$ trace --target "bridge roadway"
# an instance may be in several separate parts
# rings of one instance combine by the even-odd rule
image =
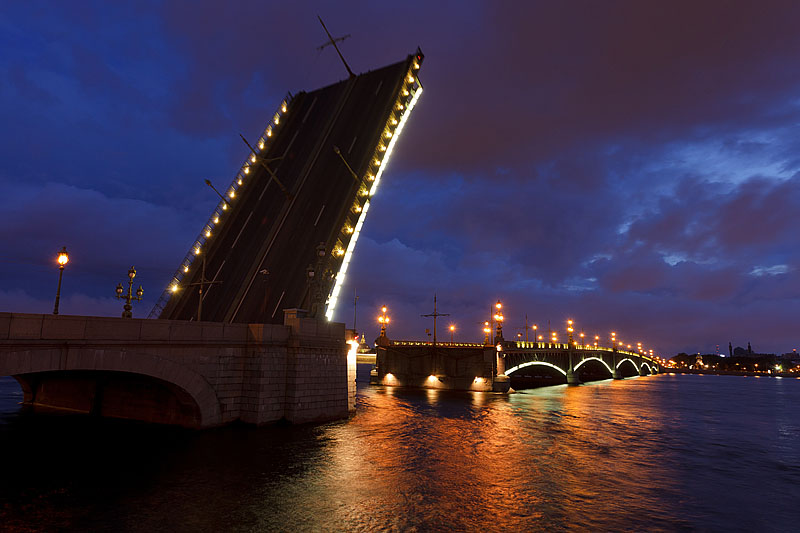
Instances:
[[[271,126],[273,132],[258,157],[262,158],[290,193],[288,198],[260,163],[245,164],[248,174],[239,174],[242,184],[231,198],[225,193],[229,209],[216,210],[221,220],[187,269],[161,313],[160,318],[196,320],[198,312],[198,288],[204,267],[206,279],[215,282],[203,291],[202,317],[203,321],[282,323],[285,308],[313,308],[312,288],[307,267],[314,268],[323,306],[350,236],[341,234],[356,226],[376,169],[376,152],[389,127],[395,127],[403,112],[397,103],[407,101],[417,82],[407,81],[409,72],[416,72],[422,55],[413,55],[398,63],[348,79],[309,93],[300,93],[286,102],[286,109]],[[355,180],[333,148],[337,146],[359,179]],[[324,260],[320,260],[316,247],[323,244]]]
[[[495,391],[504,392],[515,385],[519,388],[547,384],[569,384],[576,385],[588,380],[643,376],[657,373],[660,365],[648,355],[623,350],[587,345],[517,341],[502,341],[495,345],[463,343],[440,343],[434,346],[430,342],[410,341],[393,341],[385,337],[379,337],[376,344],[376,367],[371,376],[371,384],[461,390]]]

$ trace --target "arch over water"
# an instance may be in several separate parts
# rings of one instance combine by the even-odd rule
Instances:
[[[566,371],[557,366],[547,362],[541,361],[529,361],[531,362],[526,362],[506,370],[505,375],[508,375],[521,369],[527,367],[535,365],[546,366],[553,368],[559,371],[562,375],[566,376],[567,375]]]
[[[591,360],[598,361],[608,370],[609,374],[613,374],[613,371],[609,365],[604,361],[600,358],[592,356],[593,357],[588,357],[580,361],[574,368],[576,371],[585,363]]]
[[[624,358],[617,363],[616,368],[617,369],[619,369],[622,364],[627,361],[631,363],[636,371],[638,371],[638,368],[636,364],[632,359],[628,358]]]
[[[138,375],[156,379],[184,392],[197,406],[202,426],[220,425],[222,417],[219,400],[214,389],[205,378],[185,365],[144,352],[134,352],[122,350],[94,350],[89,357],[68,357],[62,361],[50,359],[50,350],[46,347],[41,350],[29,349],[7,352],[7,357],[0,359],[0,375],[14,376],[22,387],[27,401],[31,392],[29,378],[37,374],[47,374],[52,375],[76,371],[99,372]]]

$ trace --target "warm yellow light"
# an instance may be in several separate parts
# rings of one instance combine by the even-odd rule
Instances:
[[[220,223],[219,222],[219,217],[217,216],[213,219],[213,223],[216,224]]]
[[[408,90],[403,90],[403,96],[408,96],[410,94]]]
[[[223,203],[223,207],[222,208],[223,210],[227,210],[228,206],[227,207],[227,203]]]
[[[262,141],[260,141],[258,145],[259,149],[259,150],[263,150],[265,146],[264,142]]]
[[[184,266],[184,273],[187,273],[189,271],[189,267],[188,266]]]
[[[211,235],[211,232],[212,231],[208,230],[205,233],[205,235],[208,239]]]
[[[386,317],[385,320],[386,323],[389,323],[390,322],[390,318],[388,317]]]
[[[267,131],[267,136],[270,137],[272,136],[272,130],[270,127]]]
[[[235,191],[231,190],[229,193],[229,196],[232,200],[235,196]]]
[[[375,160],[373,161],[375,165],[380,165],[380,160],[376,158],[377,159],[373,159]]]
[[[384,323],[384,318],[383,316],[379,316],[378,318],[378,322],[380,323]]]
[[[387,307],[385,306],[383,306],[381,310],[383,311],[381,312],[385,314],[387,311]]]
[[[283,103],[281,107],[281,111],[284,113],[288,112],[287,111],[287,107],[286,103]]]
[[[254,163],[256,161],[256,157],[255,154],[251,154],[250,161]]]
[[[502,308],[502,304],[500,300],[499,299],[495,305],[495,306],[498,310]]]
[[[170,288],[171,292],[175,293],[178,289],[178,286],[175,284],[173,284]]]
[[[354,232],[354,228],[350,226],[346,226],[345,228],[345,232],[349,234],[351,234]]]
[[[451,333],[452,332],[455,330],[455,326],[454,325],[450,325],[449,330],[450,328]]]
[[[399,122],[395,119],[392,119],[391,122],[392,125],[397,125],[398,123]]]
[[[280,124],[279,123],[280,118],[277,115],[274,120],[274,124],[276,125]]]
[[[244,167],[243,171],[245,174],[249,174],[250,170],[251,169],[247,166],[245,167]]]
[[[407,79],[407,80],[409,83],[413,83],[415,80],[413,76],[411,75],[409,75]]]
[[[375,176],[371,174],[368,174],[367,176],[367,180],[369,181],[373,181],[375,180]]]
[[[194,253],[195,255],[199,255],[200,253],[200,249],[199,247],[194,249]]]
[[[391,138],[392,136],[392,132],[388,131],[384,134],[386,138]]]
[[[69,257],[65,247],[63,247],[61,251],[58,253],[57,260],[58,264],[62,267],[66,265],[69,261]]]
[[[538,338],[538,340],[543,340],[543,335],[539,335]]]
[[[243,183],[242,179],[240,177],[237,181],[237,184],[241,186]]]
[[[413,67],[416,70],[420,68],[419,64],[416,62],[414,62]]]
[[[379,150],[383,152],[384,150],[385,152],[386,148],[384,145],[380,145],[379,148]]]

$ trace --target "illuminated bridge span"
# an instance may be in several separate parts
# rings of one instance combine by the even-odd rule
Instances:
[[[220,192],[222,198],[185,257],[150,316],[165,319],[249,323],[283,323],[283,309],[307,309],[309,317],[332,319],[353,251],[369,207],[396,142],[423,89],[417,76],[424,56],[419,49],[403,61],[309,92],[286,97],[260,138],[251,143],[252,149],[228,188]]]
[[[502,340],[495,345],[456,343],[443,343],[435,345],[429,342],[409,341],[393,341],[383,336],[377,340],[376,366],[370,381],[375,384],[461,390],[506,391],[512,386],[518,388],[550,384],[576,384],[599,379],[620,379],[633,376],[644,376],[657,373],[660,369],[657,361],[649,355],[630,351],[587,345]]]

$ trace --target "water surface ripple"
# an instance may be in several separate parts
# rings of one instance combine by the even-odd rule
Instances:
[[[374,388],[359,383],[358,414],[348,420],[320,425],[257,428],[237,427],[198,432],[71,416],[28,416],[18,410],[19,390],[10,378],[0,378],[0,525],[10,530],[237,531],[509,531],[513,530],[670,531],[791,531],[800,524],[800,380],[719,376],[662,375],[570,387],[560,386],[521,391],[510,395]]]

